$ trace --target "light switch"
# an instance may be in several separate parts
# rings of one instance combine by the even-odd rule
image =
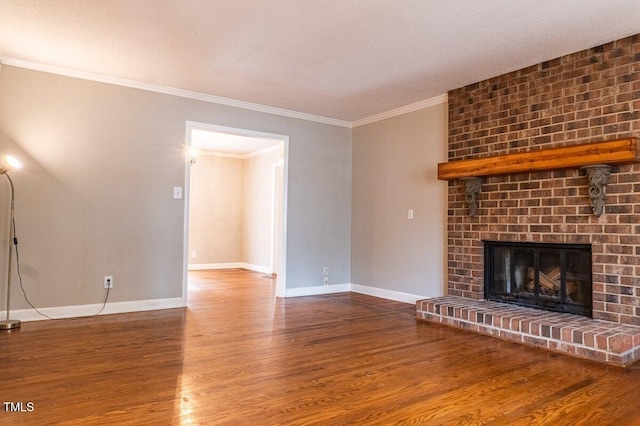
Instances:
[[[182,187],[174,187],[173,190],[173,198],[176,199],[181,199],[183,198],[182,191]]]

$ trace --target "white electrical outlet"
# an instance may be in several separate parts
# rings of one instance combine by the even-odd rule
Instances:
[[[113,276],[105,276],[104,279],[104,288],[113,288]]]
[[[192,251],[191,254],[191,258],[194,259],[196,258],[196,251]]]
[[[324,276],[328,276],[329,274],[329,269],[326,265],[323,269],[323,274]]]
[[[328,285],[329,283],[329,281],[328,276],[325,276],[324,279],[324,285]]]
[[[413,209],[409,209],[408,212],[408,219],[413,219],[414,217],[414,213]]]

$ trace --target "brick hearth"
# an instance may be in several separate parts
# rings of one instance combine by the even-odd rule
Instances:
[[[452,296],[417,301],[417,319],[440,323],[516,342],[539,347],[587,359],[619,366],[626,366],[640,358],[640,327],[625,325],[568,314],[550,312],[495,302],[473,300]]]

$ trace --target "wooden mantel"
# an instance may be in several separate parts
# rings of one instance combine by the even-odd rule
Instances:
[[[520,153],[500,155],[475,159],[452,161],[438,164],[438,180],[453,180],[468,177],[480,177],[565,169],[600,164],[614,165],[635,163],[640,162],[638,138],[629,138],[604,142],[580,144],[566,147],[543,149]]]

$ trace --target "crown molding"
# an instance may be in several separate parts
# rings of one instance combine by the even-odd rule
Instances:
[[[448,94],[443,94],[438,96],[434,97],[398,108],[385,112],[361,119],[352,122],[351,127],[353,128],[401,115],[429,107],[448,102]]]
[[[6,65],[43,72],[92,81],[149,91],[217,104],[298,119],[343,127],[352,128],[351,122],[268,106],[186,90],[164,86],[95,73],[75,70],[57,66],[38,63],[5,56],[0,58],[0,65]]]
[[[292,118],[349,128],[353,128],[411,112],[421,109],[447,102],[447,94],[441,95],[395,109],[351,122],[264,105],[186,90],[101,74],[76,70],[62,67],[34,62],[6,56],[0,56],[0,66],[5,65],[75,78],[142,90],[169,95],[238,108]]]

